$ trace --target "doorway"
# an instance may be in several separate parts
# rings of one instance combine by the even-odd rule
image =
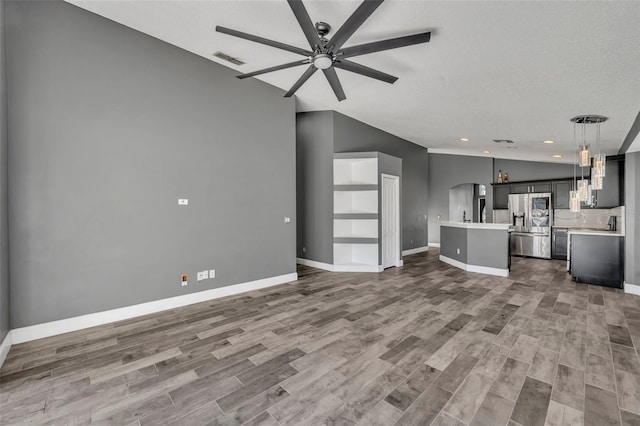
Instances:
[[[381,209],[382,215],[382,265],[383,269],[395,266],[400,266],[400,240],[399,177],[391,175],[382,174],[382,205]]]

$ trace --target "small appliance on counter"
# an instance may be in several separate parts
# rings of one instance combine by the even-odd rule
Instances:
[[[610,216],[608,217],[607,226],[607,230],[610,231],[617,231],[617,217],[615,216]]]
[[[510,194],[508,203],[509,215],[513,229],[510,246],[512,255],[534,257],[550,259],[552,254],[551,233],[551,226],[553,222],[553,212],[551,200],[551,193],[531,193],[527,194]]]

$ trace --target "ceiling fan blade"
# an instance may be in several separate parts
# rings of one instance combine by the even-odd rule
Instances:
[[[346,97],[341,84],[339,80],[336,72],[334,68],[330,67],[331,68],[323,69],[324,74],[328,81],[336,96],[339,101],[345,100]]]
[[[317,69],[314,65],[311,65],[303,74],[298,80],[284,96],[285,97],[291,97],[313,74]]]
[[[429,32],[416,34],[369,43],[348,47],[341,50],[338,54],[345,58],[397,48],[423,43],[429,42],[431,33]]]
[[[376,79],[392,84],[399,78],[354,62],[344,59],[340,59],[334,63],[335,67],[359,74]]]
[[[356,10],[336,32],[326,46],[329,46],[331,51],[336,51],[342,47],[342,46],[353,34],[382,3],[384,0],[364,0]]]
[[[288,0],[288,3],[294,14],[312,49],[315,50],[317,45],[319,45],[320,41],[319,37],[315,28],[315,26],[311,20],[305,7],[301,0]]]
[[[306,56],[311,56],[313,52],[293,46],[264,38],[224,27],[220,26],[216,26],[216,31],[233,36],[249,40],[255,42],[291,52]]]
[[[310,62],[306,59],[302,60],[285,64],[280,65],[267,68],[244,74],[236,76],[237,78],[242,79],[251,77],[262,74],[280,70],[289,68],[306,64]]]

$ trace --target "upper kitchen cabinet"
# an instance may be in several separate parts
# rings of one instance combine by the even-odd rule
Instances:
[[[552,185],[550,181],[545,181],[541,182],[528,182],[513,184],[509,185],[510,193],[516,194],[527,193],[546,193],[552,191]]]
[[[493,209],[508,209],[508,202],[510,187],[509,185],[494,185],[494,200],[493,198],[494,205]]]
[[[624,205],[624,155],[619,155],[617,156],[609,156],[606,163],[605,176],[603,180],[603,189],[598,191],[597,192],[597,208],[612,208]]]
[[[570,209],[570,192],[572,189],[572,180],[563,180],[561,181],[552,181],[553,204],[554,208],[563,209]]]

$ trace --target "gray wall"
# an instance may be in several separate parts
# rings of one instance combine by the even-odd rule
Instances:
[[[502,269],[507,269],[509,258],[509,238],[507,230],[469,229],[467,233],[467,248],[468,252],[467,259],[467,264]]]
[[[332,111],[298,113],[296,129],[297,141],[297,215],[299,219],[297,241],[297,257],[333,265],[333,153],[352,152],[369,152],[376,151],[399,158],[402,162],[401,186],[402,246],[403,250],[427,245],[426,209],[427,204],[427,149],[336,112]]]
[[[403,250],[427,246],[427,225],[426,221],[428,192],[428,162],[427,149],[411,142],[388,133],[342,114],[334,112],[334,152],[358,152],[377,151],[402,159],[402,167],[401,211],[402,219],[402,246]]]
[[[572,164],[566,164],[526,161],[503,159],[495,159],[493,170],[493,181],[497,180],[499,170],[502,170],[503,173],[508,172],[509,181],[519,182],[518,181],[534,180],[555,179],[573,177],[574,173],[574,168]],[[580,170],[578,166],[575,171],[579,176]]]
[[[303,258],[333,265],[333,111],[321,111],[320,112],[298,113],[296,120],[297,218],[297,256]]]
[[[440,254],[454,260],[467,264],[467,229],[463,228],[444,226],[446,227],[440,227],[439,234],[439,240],[441,239],[447,243],[440,247]],[[456,253],[459,248],[460,254]]]
[[[8,227],[8,201],[7,168],[8,164],[7,159],[7,104],[5,50],[5,3],[0,0],[0,343],[3,341],[9,329],[9,273],[8,269],[9,263],[8,242],[9,244]]]
[[[486,185],[486,207],[487,222],[492,222],[493,190],[491,185],[492,179],[492,158],[442,154],[429,154],[428,180],[429,184],[429,201],[428,205],[429,233],[429,243],[440,243],[439,221],[449,221],[449,189],[457,185],[465,183],[474,183]]]
[[[640,181],[640,152],[633,152],[625,155],[625,243],[625,282],[631,284],[640,285],[640,266],[637,261],[640,256],[640,185],[636,184]]]
[[[8,34],[9,136],[9,203],[11,290],[11,328],[19,327],[295,272],[295,107],[293,99],[283,99],[283,91],[255,80],[237,80],[232,70],[61,1],[7,3],[7,12],[10,22]],[[216,268],[216,279],[195,283],[196,271]],[[190,273],[189,287],[180,287],[180,274]],[[177,198],[189,198],[189,207],[178,207]],[[283,216],[292,217],[292,224],[284,224]]]

